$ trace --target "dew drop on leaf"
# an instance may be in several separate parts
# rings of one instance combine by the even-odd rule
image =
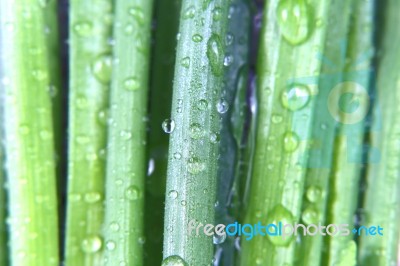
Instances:
[[[93,27],[91,23],[87,21],[78,21],[80,22],[76,22],[73,27],[74,32],[79,36],[83,37],[88,36],[91,34],[92,30]]]
[[[296,111],[301,109],[306,106],[309,101],[310,97],[310,92],[307,86],[299,84],[293,84],[289,86],[289,88],[282,93],[281,98],[282,105],[286,108],[292,111]]]
[[[218,102],[216,106],[217,108],[218,113],[223,114],[227,112],[229,108],[229,104],[228,103],[225,99],[221,98]]]
[[[302,215],[302,219],[304,223],[308,225],[313,224],[318,224],[319,220],[319,216],[317,211],[312,206],[308,206],[303,212]]]
[[[110,82],[112,70],[112,57],[107,54],[103,54],[96,57],[91,66],[92,72],[96,79],[102,83],[106,84]]]
[[[178,192],[175,190],[171,190],[170,192],[169,190],[168,196],[172,199],[176,199],[178,196]]]
[[[128,187],[125,192],[125,195],[127,199],[132,200],[137,200],[140,196],[140,189],[137,187],[133,185],[133,186]]]
[[[315,186],[311,186],[307,188],[306,193],[306,197],[309,201],[313,203],[319,201],[321,198],[322,193],[321,189]]]
[[[130,77],[126,79],[125,78],[124,84],[124,88],[129,91],[135,91],[139,89],[140,88],[140,84],[139,80],[135,77]]]
[[[219,35],[213,33],[207,43],[207,57],[209,61],[212,73],[216,76],[221,76],[223,73],[223,69],[224,53],[222,43]]]
[[[186,67],[184,68],[189,68],[190,66],[190,57],[185,57],[183,58],[182,58],[180,62],[181,66]]]
[[[267,214],[267,224],[273,224],[277,225],[280,221],[283,224],[293,224],[294,219],[292,213],[286,208],[282,205],[278,203],[270,212],[268,216]],[[288,236],[284,238],[283,237],[279,235],[275,236],[271,235],[267,235],[272,244],[279,247],[282,246],[287,246],[292,241],[293,237]]]
[[[96,235],[91,235],[93,236],[89,236],[82,241],[81,246],[82,250],[86,253],[94,253],[100,250],[102,245],[102,241],[100,237]]]
[[[166,258],[162,261],[162,265],[160,266],[188,266],[189,264],[183,260],[180,256],[176,255],[173,255]]]
[[[294,45],[297,45],[303,42],[310,36],[314,19],[312,13],[311,6],[304,0],[281,0],[278,5],[277,10],[277,14],[278,22],[282,36],[290,43]]]
[[[203,37],[199,34],[194,34],[192,37],[192,41],[196,42],[197,43],[201,42],[203,39]]]
[[[288,152],[292,152],[296,150],[299,144],[299,138],[296,133],[292,132],[287,132],[284,134],[283,141],[283,146],[285,151]]]
[[[141,25],[143,25],[145,21],[145,16],[142,9],[139,7],[133,7],[129,9],[129,14],[133,16],[137,22]]]
[[[200,124],[196,123],[192,123],[189,128],[189,133],[191,138],[194,139],[198,139],[202,137],[203,135],[203,131]]]
[[[162,128],[164,132],[169,134],[173,132],[175,128],[175,121],[171,119],[165,119],[162,124]]]

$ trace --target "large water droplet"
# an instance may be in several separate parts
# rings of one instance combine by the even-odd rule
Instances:
[[[287,152],[292,152],[296,150],[299,144],[299,137],[293,132],[288,132],[284,134],[283,141],[284,150]]]
[[[221,76],[223,73],[223,69],[224,53],[222,43],[219,35],[213,33],[207,43],[207,57],[209,61],[212,73],[216,76]]]
[[[112,58],[110,55],[106,54],[102,54],[95,58],[95,59],[92,64],[92,71],[97,80],[101,82],[106,84],[110,82],[112,70]]]
[[[171,119],[165,119],[162,124],[162,128],[164,131],[164,132],[169,134],[173,132],[175,128],[175,121]]]
[[[88,237],[83,240],[81,246],[83,251],[87,253],[94,253],[100,250],[102,245],[102,241],[100,237],[96,235],[93,235]]]
[[[281,34],[288,42],[294,45],[300,44],[306,40],[310,36],[314,19],[312,13],[311,6],[304,0],[281,0],[278,5],[277,10],[278,23],[280,27]]]
[[[188,266],[189,264],[184,261],[180,256],[176,255],[173,255],[166,258],[162,261],[162,266]]]
[[[267,217],[267,222],[268,224],[272,223],[276,225],[280,222],[282,222],[282,224],[293,224],[294,219],[292,213],[286,208],[283,205],[279,204],[273,208]],[[269,235],[268,236],[269,240],[276,246],[287,246],[292,241],[293,237],[291,236],[287,236],[284,238],[283,236],[275,235],[277,236]]]
[[[282,105],[286,108],[292,111],[296,111],[306,106],[310,98],[310,92],[307,86],[299,84],[292,84],[289,88],[282,93],[281,98]]]
[[[190,126],[189,130],[190,134],[190,137],[194,139],[198,139],[202,137],[203,135],[203,131],[200,124],[196,123],[192,123]]]

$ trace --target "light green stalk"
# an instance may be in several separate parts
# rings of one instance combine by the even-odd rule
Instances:
[[[69,152],[68,167],[68,185],[65,260],[66,265],[98,265],[102,263],[101,251],[101,231],[104,213],[103,201],[105,190],[105,161],[106,139],[106,127],[108,112],[109,83],[111,76],[111,48],[109,41],[111,36],[112,10],[112,1],[107,0],[95,1],[72,0],[70,4],[70,23],[69,27],[70,35],[69,42],[70,54],[69,128],[68,148]]]
[[[6,220],[7,210],[6,193],[5,186],[4,163],[4,157],[3,146],[1,143],[0,148],[0,265],[7,265],[8,263],[7,230]],[[2,109],[0,106],[0,121],[3,121]],[[0,125],[0,139],[2,139],[3,133]],[[0,93],[0,99],[2,97]],[[0,86],[1,89],[1,83]]]
[[[345,81],[344,86],[340,88],[340,92],[343,96],[351,92],[352,98],[344,102],[340,108],[345,110],[339,114],[339,127],[335,144],[334,159],[329,190],[329,201],[327,215],[326,224],[349,224],[349,231],[355,227],[354,218],[358,202],[359,194],[359,183],[361,172],[361,165],[363,157],[363,147],[365,124],[365,117],[370,106],[369,90],[371,75],[371,61],[373,53],[372,39],[373,23],[373,1],[357,0],[354,3],[350,30],[348,39],[349,43],[347,54],[347,62],[345,70]],[[353,240],[354,234],[350,233],[350,235],[337,237],[333,236],[326,239],[328,244],[327,259],[324,264],[329,265],[355,265],[356,255],[355,243]],[[358,103],[357,110],[351,109],[354,103]],[[346,262],[346,258],[351,260]]]
[[[307,150],[308,143],[311,133],[312,115],[314,111],[315,99],[314,95],[318,92],[317,85],[321,66],[321,62],[316,56],[317,52],[322,53],[324,48],[325,35],[328,24],[328,10],[332,1],[274,0],[266,2],[261,35],[257,69],[258,79],[257,89],[258,97],[258,121],[256,137],[256,144],[249,202],[245,223],[255,224],[259,222],[263,224],[274,223],[292,224],[300,220],[305,172],[305,167],[308,157]],[[248,241],[242,236],[242,244],[241,265],[295,265],[295,250],[296,242],[294,237],[268,236],[259,235]]]
[[[143,256],[144,232],[143,228],[144,196],[144,179],[146,175],[146,156],[145,152],[146,132],[146,122],[149,66],[150,56],[149,50],[150,46],[150,30],[152,14],[152,0],[138,0],[132,1],[123,0],[116,1],[115,12],[114,32],[113,69],[111,86],[110,115],[108,137],[105,212],[104,235],[105,265],[143,265]]]
[[[319,55],[322,62],[321,72],[319,78],[318,89],[313,116],[313,126],[312,126],[310,155],[305,183],[305,197],[302,207],[302,216],[301,222],[306,225],[311,224],[318,224],[325,225],[326,221],[326,213],[329,179],[332,172],[332,167],[334,144],[337,132],[337,120],[340,120],[336,112],[339,103],[333,100],[332,93],[338,90],[345,78],[346,53],[347,47],[350,16],[353,1],[332,1],[329,10],[329,15],[327,21],[327,27],[329,30],[324,45],[324,51]],[[318,235],[302,237],[301,241],[298,245],[297,256],[301,265],[312,266],[320,266],[324,237],[318,233]],[[302,235],[303,229],[299,229],[299,234]]]
[[[364,229],[360,239],[359,261],[361,265],[371,266],[398,265],[398,256],[400,205],[400,155],[399,151],[400,119],[399,113],[400,109],[400,52],[398,48],[400,41],[400,33],[398,27],[400,23],[400,2],[395,0],[388,0],[385,9],[384,26],[382,30],[384,34],[382,44],[379,48],[382,53],[379,57],[377,79],[377,95],[374,107],[372,127],[370,140],[371,146],[380,152],[380,162],[368,165],[367,172],[367,187],[363,204],[366,219],[362,221],[362,226],[379,226],[383,228],[383,236],[366,236]]]
[[[145,265],[159,265],[162,260],[163,224],[166,177],[168,158],[168,148],[169,140],[168,136],[162,129],[161,125],[171,112],[173,80],[177,39],[176,36],[178,31],[179,21],[179,13],[181,9],[181,0],[166,1],[164,0],[155,1],[155,16],[156,25],[154,36],[155,40],[154,44],[151,69],[152,69],[149,113],[149,130],[147,146],[149,165],[148,173],[149,175],[146,179],[146,188],[145,209],[150,211],[145,211],[145,230],[146,234],[145,251]]]
[[[227,109],[226,100],[219,99],[224,73],[224,43],[226,35],[229,0],[199,1],[184,0],[181,13],[180,31],[177,50],[171,121],[168,121],[167,131],[171,132],[167,178],[166,201],[164,232],[164,258],[163,265],[177,265],[175,263],[182,265],[208,265],[212,262],[214,247],[212,238],[200,232],[198,237],[195,232],[188,233],[188,224],[192,219],[201,224],[214,223],[214,207],[216,199],[217,164],[219,151],[220,113],[226,113]]]
[[[1,67],[2,71],[3,94],[2,103],[4,110],[5,149],[7,160],[6,170],[8,178],[9,198],[11,265],[59,265],[58,223],[55,164],[54,159],[54,145],[51,98],[49,94],[51,83],[55,74],[50,69],[52,59],[48,49],[49,37],[46,32],[49,27],[46,23],[49,13],[57,13],[53,5],[47,5],[46,1],[18,0],[14,1],[1,1],[0,6],[2,53]]]

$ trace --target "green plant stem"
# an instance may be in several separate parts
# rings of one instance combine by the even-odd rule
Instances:
[[[70,23],[69,27],[70,37],[70,63],[69,68],[70,72],[69,109],[69,129],[68,148],[69,152],[68,167],[68,185],[65,260],[66,265],[99,265],[102,261],[100,249],[102,224],[104,215],[103,203],[105,186],[105,160],[107,111],[112,62],[109,41],[111,34],[112,1],[102,0],[98,2],[74,0],[70,2]]]
[[[129,1],[123,0],[116,2],[115,11],[114,34],[113,67],[111,87],[110,114],[108,137],[105,212],[104,234],[105,244],[105,265],[125,264],[130,265],[143,265],[143,255],[144,231],[143,227],[144,197],[144,181],[146,174],[146,150],[145,146],[146,138],[146,123],[149,67],[150,57],[150,30],[152,14],[152,1],[146,0]]]
[[[369,164],[367,170],[367,186],[364,197],[363,208],[365,212],[365,218],[362,222],[363,226],[379,226],[383,228],[383,236],[373,237],[362,234],[360,240],[359,260],[361,265],[372,266],[397,265],[399,233],[398,223],[400,216],[399,204],[400,200],[400,155],[399,151],[400,119],[399,113],[400,109],[399,103],[400,97],[400,52],[398,48],[400,41],[400,33],[398,29],[400,22],[400,1],[389,0],[386,4],[383,28],[384,37],[380,48],[381,53],[378,64],[377,83],[377,99],[374,108],[370,144],[380,152],[380,162],[373,164]]]
[[[329,192],[329,200],[327,216],[327,224],[349,224],[349,231],[355,227],[354,219],[359,197],[359,183],[361,172],[361,166],[363,155],[363,146],[365,126],[365,117],[361,117],[361,121],[355,123],[352,119],[353,115],[349,116],[343,114],[340,118],[339,130],[336,139],[334,154],[333,171],[331,177]],[[371,73],[371,63],[373,52],[372,38],[373,26],[373,1],[356,0],[354,3],[350,30],[348,39],[349,43],[347,55],[347,64],[345,70],[345,80],[355,83],[348,83],[347,89],[352,89],[353,97],[360,97],[358,94],[362,92],[366,93],[369,99],[368,93],[370,85]],[[341,265],[356,265],[356,252],[349,257],[349,252],[353,252],[355,244],[353,240],[354,234],[347,235],[349,236],[331,237],[327,237],[328,246],[327,259],[326,265],[340,265],[340,263],[347,263]],[[361,111],[366,115],[370,106],[368,102],[358,100],[360,104],[357,114]],[[357,86],[362,85],[363,91],[355,90]],[[352,101],[347,101],[347,107],[351,107]],[[344,262],[348,258],[352,260],[348,262]]]
[[[4,158],[3,145],[0,145],[0,265],[6,265],[8,264],[7,231],[6,218],[7,214],[7,210],[6,191],[5,186],[4,163]],[[0,107],[0,121],[3,121],[3,116],[2,111]],[[0,139],[3,139],[2,129],[0,129]],[[2,97],[0,94],[0,99]]]
[[[49,5],[44,1],[18,0],[16,1],[1,1],[0,6],[2,51],[3,57],[1,63],[3,87],[3,94],[2,103],[4,110],[5,151],[7,158],[6,168],[8,180],[9,197],[10,257],[12,265],[58,265],[59,261],[58,224],[55,164],[54,157],[55,147],[53,135],[52,108],[49,92],[53,75],[50,71],[50,53],[48,49],[48,38],[46,34],[48,13],[57,13],[53,5]]]
[[[188,230],[188,224],[192,219],[199,223],[214,223],[214,207],[216,199],[217,161],[219,152],[220,116],[218,110],[222,113],[226,112],[226,102],[219,100],[224,71],[224,45],[227,25],[229,0],[205,1],[196,1],[184,0],[182,8],[176,62],[171,118],[175,126],[170,138],[165,211],[163,265],[171,265],[168,263],[178,263],[192,265],[198,265],[211,264],[214,248],[212,238],[200,232],[198,237],[193,231],[190,236]]]
[[[152,71],[151,79],[150,106],[149,110],[150,116],[149,121],[148,148],[148,161],[153,163],[149,167],[148,176],[146,179],[146,188],[145,209],[150,211],[145,211],[145,230],[146,234],[145,251],[145,265],[159,265],[162,260],[163,223],[166,180],[166,176],[168,159],[168,149],[169,139],[167,134],[162,130],[161,126],[163,122],[171,112],[173,80],[177,39],[176,36],[178,31],[179,21],[179,13],[181,9],[181,0],[166,1],[162,0],[155,1],[155,19],[157,26],[154,33],[155,39],[153,50]]]
[[[292,223],[299,222],[301,210],[305,171],[305,167],[308,157],[307,151],[308,141],[311,135],[312,115],[314,110],[316,89],[320,72],[321,62],[316,58],[315,53],[323,51],[327,26],[328,8],[331,1],[281,1],[276,0],[266,2],[261,35],[257,69],[258,81],[257,87],[258,101],[258,122],[256,136],[256,144],[249,202],[245,223],[254,224],[260,222],[264,225],[270,223]],[[242,244],[241,265],[294,265],[295,251],[296,242],[292,236],[284,239],[280,236],[256,236],[247,242],[242,236]],[[301,12],[295,16],[292,12]]]
[[[313,114],[313,124],[311,136],[312,142],[305,181],[305,195],[302,207],[302,224],[319,224],[324,225],[326,221],[326,211],[327,207],[329,183],[332,165],[334,144],[337,132],[338,118],[334,111],[338,103],[332,101],[332,94],[336,89],[344,80],[345,65],[347,60],[346,53],[347,48],[350,16],[353,1],[332,1],[329,10],[327,25],[329,29],[324,45],[324,50],[321,56],[322,63],[318,86],[318,93],[316,97],[314,113]],[[319,234],[312,236],[303,236],[298,246],[298,257],[300,265],[315,266],[320,265],[324,236]],[[333,111],[329,106],[334,106]]]

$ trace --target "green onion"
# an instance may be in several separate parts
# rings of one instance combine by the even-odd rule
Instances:
[[[370,136],[370,145],[380,153],[380,161],[367,166],[367,185],[363,205],[365,216],[361,223],[365,227],[376,226],[383,228],[383,236],[367,236],[364,229],[360,239],[359,257],[361,265],[371,266],[390,265],[398,265],[399,226],[400,210],[398,204],[400,200],[400,155],[399,151],[400,119],[399,113],[400,85],[400,52],[398,48],[400,41],[400,33],[398,29],[400,22],[400,2],[391,0],[384,8],[385,12],[383,32],[384,36],[380,46],[381,54],[378,62],[377,85],[377,93]]]
[[[9,214],[11,261],[13,265],[59,265],[58,223],[55,162],[54,158],[55,146],[53,134],[52,108],[50,95],[53,79],[58,75],[55,69],[50,70],[53,58],[48,48],[51,36],[45,33],[55,27],[47,25],[48,19],[51,15],[56,13],[55,6],[45,1],[17,0],[15,1],[1,1],[0,6],[2,52],[1,67],[3,76],[2,85],[4,116],[5,150],[7,158],[6,170],[8,179],[9,199]]]
[[[301,210],[305,170],[308,156],[307,151],[308,142],[311,134],[312,116],[314,109],[318,78],[320,71],[321,63],[315,55],[319,52],[323,52],[327,24],[328,10],[330,1],[275,0],[266,2],[262,28],[257,70],[258,80],[257,88],[259,102],[258,107],[258,122],[256,136],[256,142],[249,200],[245,223],[254,224],[260,222],[264,224],[281,222],[291,224],[299,222]],[[293,237],[271,236],[257,236],[247,241],[242,238],[242,245],[241,264],[246,265],[254,264],[259,265],[293,265],[295,258],[295,250],[296,242]]]
[[[6,194],[5,186],[4,165],[4,158],[3,145],[0,145],[0,265],[7,265],[8,260],[7,235],[6,217],[7,213],[7,209]],[[0,139],[2,139],[2,133],[0,128]],[[2,116],[3,110],[0,110],[0,116]]]
[[[70,47],[69,118],[69,138],[68,147],[69,151],[68,168],[68,187],[65,259],[66,265],[87,265],[102,264],[101,247],[102,243],[101,234],[104,212],[103,202],[105,190],[105,162],[106,140],[106,127],[108,112],[109,84],[111,77],[111,47],[109,43],[111,35],[112,11],[112,1],[105,0],[94,4],[90,1],[70,0],[70,23],[69,27],[70,35],[69,43]]]
[[[122,0],[116,2],[115,10],[113,64],[110,105],[110,117],[108,135],[106,186],[104,237],[105,242],[104,261],[105,265],[124,264],[128,265],[141,264],[143,260],[144,231],[143,227],[144,203],[144,179],[146,175],[146,156],[145,152],[146,132],[146,122],[149,66],[150,58],[150,31],[152,12],[152,0],[140,0],[130,1]]]
[[[228,109],[226,100],[220,97],[224,71],[224,46],[228,16],[229,0],[197,1],[184,0],[182,6],[178,45],[177,49],[171,118],[165,121],[163,125],[165,131],[171,133],[169,151],[169,158],[167,175],[166,206],[165,212],[163,265],[207,265],[211,263],[214,251],[213,240],[201,232],[196,236],[196,232],[188,232],[188,223],[193,220],[197,224],[214,223],[214,207],[216,200],[217,163],[219,152],[220,124],[220,114],[225,114]]]

